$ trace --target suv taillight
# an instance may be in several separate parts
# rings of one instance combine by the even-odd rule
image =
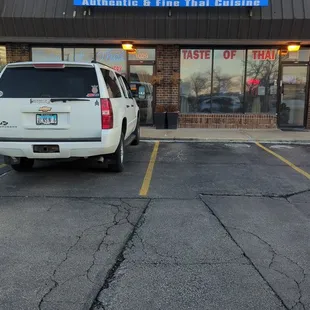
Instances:
[[[113,127],[113,112],[111,103],[110,99],[100,99],[101,105],[101,115],[102,129],[112,129]]]

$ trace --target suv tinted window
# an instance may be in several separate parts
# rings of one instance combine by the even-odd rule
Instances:
[[[109,97],[112,98],[117,98],[122,97],[120,89],[117,83],[117,80],[114,73],[112,71],[104,69],[101,69],[101,71],[103,75],[109,93]]]
[[[133,98],[133,96],[130,85],[129,84],[126,79],[122,76],[122,79],[126,87],[129,98]]]
[[[117,78],[122,89],[123,93],[126,98],[128,98],[128,95],[127,90],[123,82],[121,75],[117,74],[116,73],[117,77]]]
[[[7,68],[0,79],[0,90],[3,94],[2,98],[78,98],[93,97],[99,97],[98,83],[96,73],[94,68],[76,67],[66,67],[63,69],[37,69],[33,67],[21,67],[19,68]]]

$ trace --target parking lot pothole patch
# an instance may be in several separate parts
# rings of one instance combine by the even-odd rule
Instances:
[[[242,143],[229,143],[225,144],[225,146],[235,148],[248,148],[252,147],[248,144]]]
[[[293,149],[293,146],[287,145],[273,145],[269,147],[272,149]]]

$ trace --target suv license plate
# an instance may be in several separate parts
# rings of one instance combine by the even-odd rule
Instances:
[[[36,114],[36,124],[39,125],[57,125],[58,123],[58,119],[57,114]]]

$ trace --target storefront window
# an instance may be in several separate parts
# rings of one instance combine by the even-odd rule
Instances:
[[[5,66],[7,62],[6,57],[6,47],[4,46],[0,46],[0,72],[1,72],[4,66]]]
[[[213,87],[212,96],[211,113],[238,113],[243,112],[243,101],[245,65],[245,58],[246,52],[243,50],[233,50],[214,50]]]
[[[183,49],[181,52],[181,68],[180,72],[181,84],[180,86],[181,112],[185,113],[192,112],[201,112],[201,109],[210,107],[211,83],[212,61],[212,51],[209,49]]]
[[[256,113],[276,113],[277,93],[277,84],[279,64],[279,59],[277,50],[261,49],[263,50],[248,50],[247,65],[246,90],[245,107],[245,112]]]
[[[143,49],[137,49],[136,53],[134,54],[128,54],[128,59],[132,61],[155,61],[156,57],[156,50],[154,49],[146,49],[141,48]]]
[[[283,61],[281,62],[291,62],[293,61],[308,62],[310,58],[310,50],[308,49],[302,49],[297,52],[288,52],[287,55],[283,56],[281,60]]]
[[[126,53],[123,49],[113,48],[100,48],[96,49],[96,59],[97,61],[105,64],[111,67],[115,70],[123,74],[126,73],[127,62],[126,59]]]
[[[85,62],[91,62],[93,59],[94,61],[94,49],[92,48],[64,48],[64,61],[68,61]]]
[[[61,48],[32,48],[32,61],[61,61],[62,59],[62,52]]]

